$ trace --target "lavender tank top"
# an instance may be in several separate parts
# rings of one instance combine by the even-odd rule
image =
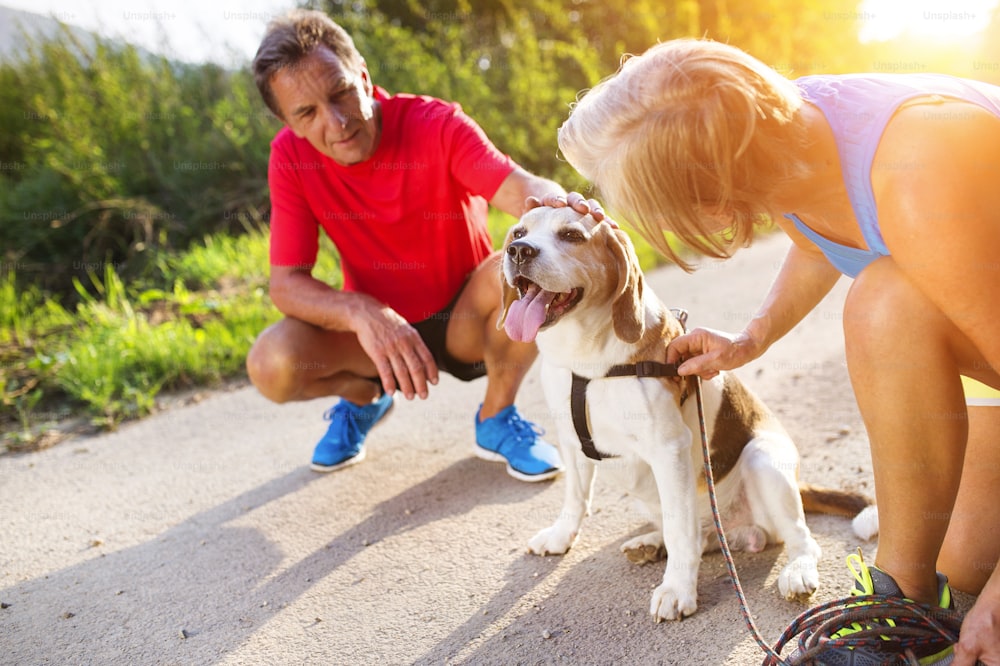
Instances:
[[[863,250],[846,246],[830,241],[807,226],[794,214],[784,215],[808,238],[820,248],[833,265],[845,275],[856,277],[864,267],[879,257],[889,255],[880,231],[871,180],[872,162],[881,137],[890,118],[903,103],[918,97],[938,97],[958,99],[973,103],[1000,117],[1000,87],[976,81],[937,74],[852,74],[804,76],[794,82],[805,100],[814,104],[823,112],[834,134],[848,197],[868,248]]]

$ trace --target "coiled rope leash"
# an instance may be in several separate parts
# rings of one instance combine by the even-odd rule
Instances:
[[[753,638],[766,655],[762,665],[814,666],[826,650],[830,649],[884,646],[889,638],[901,654],[886,653],[886,664],[906,664],[910,666],[921,666],[911,650],[945,639],[953,644],[957,642],[963,617],[960,612],[893,597],[878,595],[865,596],[862,605],[855,596],[836,600],[812,608],[799,615],[783,633],[773,648],[763,638],[752,617],[721,522],[711,465],[704,409],[701,378],[695,376],[695,391],[706,483],[713,518],[722,553],[738,600],[742,616]],[[879,624],[841,638],[831,638],[833,634],[854,624],[891,618],[895,626]],[[780,656],[781,649],[796,637],[800,636],[796,653],[786,659]],[[672,310],[686,332],[687,313],[682,310]]]

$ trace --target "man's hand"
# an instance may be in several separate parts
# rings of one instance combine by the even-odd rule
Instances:
[[[673,339],[667,349],[667,363],[680,363],[678,370],[679,375],[697,375],[706,380],[712,379],[722,371],[735,369],[757,358],[759,354],[752,338],[746,332],[735,335],[704,328],[695,328],[691,332]]]
[[[525,210],[545,206],[557,208],[569,206],[581,214],[591,214],[598,223],[606,219],[603,209],[598,201],[586,198],[577,192],[571,192],[566,195],[552,194],[546,195],[540,199],[534,196],[528,197],[525,203]],[[617,226],[613,221],[607,219],[613,226]]]
[[[355,326],[356,335],[361,346],[374,364],[386,393],[390,394],[398,389],[408,399],[413,399],[415,395],[424,400],[428,395],[428,383],[437,385],[438,379],[438,369],[432,355],[416,330],[400,315],[388,306],[376,305],[366,313]]]

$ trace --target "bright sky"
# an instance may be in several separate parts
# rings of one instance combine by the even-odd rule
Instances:
[[[215,61],[224,64],[238,64],[252,59],[267,22],[271,17],[295,6],[295,0],[89,0],[0,0],[0,4],[38,13],[51,14],[62,21],[100,32],[107,36],[119,36],[150,50],[191,62]],[[999,0],[859,0],[857,12],[865,23],[861,33],[862,40],[885,40],[904,34],[936,41],[966,39],[985,28]],[[161,44],[165,34],[170,42],[166,45]]]
[[[865,22],[860,35],[861,41],[890,39],[906,33],[914,37],[936,41],[963,40],[985,29],[999,0],[862,0],[857,11]]]
[[[268,20],[296,6],[295,0],[88,0],[0,0],[0,5],[52,16],[66,23],[97,31],[106,37],[121,37],[132,43],[157,53],[162,53],[187,62],[203,62],[209,60],[223,64],[245,63],[253,58]],[[163,44],[164,35],[170,43]]]

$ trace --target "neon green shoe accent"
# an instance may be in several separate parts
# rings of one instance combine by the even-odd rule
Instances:
[[[906,601],[913,601],[903,596],[902,592],[892,577],[874,566],[869,567],[865,562],[860,547],[856,554],[847,555],[846,562],[855,579],[855,585],[850,592],[851,597],[860,597],[857,603],[847,604],[847,608],[870,605],[871,601],[865,601],[863,597],[876,595],[898,597]],[[890,618],[872,620],[867,626],[856,622],[831,635],[831,639],[842,638],[861,631],[869,630],[878,626],[895,627],[896,623]],[[944,664],[950,663],[954,648],[950,645],[934,654],[921,656],[917,662],[922,665]],[[952,595],[946,577],[938,573],[939,589],[939,607],[949,609],[953,608]],[[886,641],[893,640],[883,634],[881,638]],[[875,571],[875,577],[871,574]]]
[[[846,557],[846,563],[855,578],[856,584],[850,591],[851,597],[862,597],[875,595],[875,584],[868,566],[864,561],[863,554],[859,546],[856,554],[851,554]],[[844,637],[871,628],[856,622],[831,635],[833,639]],[[871,604],[862,600],[856,603],[845,606],[851,608]],[[888,618],[883,622],[890,627],[895,627],[895,623],[892,619]],[[884,640],[891,640],[885,636],[880,636]]]

